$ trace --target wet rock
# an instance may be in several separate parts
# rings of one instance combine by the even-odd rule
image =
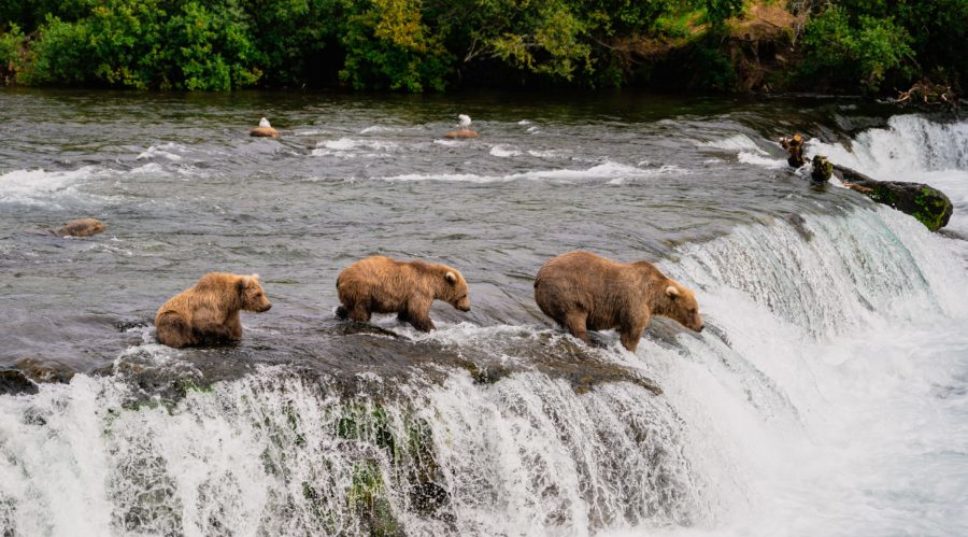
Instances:
[[[456,130],[447,132],[444,137],[448,139],[470,139],[477,138],[480,136],[477,132],[470,129],[458,129]]]
[[[98,219],[92,218],[83,218],[70,221],[60,228],[54,231],[55,235],[61,236],[86,237],[95,235],[101,233],[106,229],[106,225]]]
[[[806,220],[801,215],[793,213],[787,217],[787,221],[793,226],[796,231],[804,240],[808,241],[812,240],[814,236],[813,232],[806,227]]]
[[[256,127],[250,130],[250,136],[255,137],[278,138],[280,133],[274,128],[270,127]]]
[[[39,383],[69,383],[75,374],[75,371],[70,367],[64,364],[57,362],[44,360],[39,358],[29,357],[20,359],[16,363],[16,368],[28,378],[34,382]]]
[[[825,156],[817,155],[812,160],[812,166],[811,177],[812,181],[819,183],[827,183],[833,174],[833,165]]]
[[[366,460],[354,465],[352,481],[347,497],[350,508],[356,512],[365,531],[370,537],[403,537],[405,534],[401,525],[394,516],[380,469],[379,465],[374,461]]]
[[[0,395],[36,394],[39,390],[36,384],[30,381],[21,371],[9,369],[0,370]]]
[[[844,186],[850,189],[863,194],[873,200],[915,217],[931,231],[936,231],[947,225],[953,213],[953,204],[944,193],[928,185],[920,183],[889,181],[879,181],[843,166],[833,165],[835,169],[842,175]]]
[[[788,164],[792,167],[797,169],[805,165],[805,160],[803,155],[804,145],[804,138],[799,132],[788,138],[781,138],[780,141],[781,146],[788,152]]]

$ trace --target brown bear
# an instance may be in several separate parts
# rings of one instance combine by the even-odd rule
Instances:
[[[558,256],[546,262],[538,272],[534,285],[536,301],[541,310],[576,337],[588,344],[589,340],[586,330],[618,329],[623,347],[634,353],[643,332],[650,324],[652,315],[666,316],[697,332],[704,327],[693,292],[663,274],[649,262],[622,263],[613,261],[589,252],[575,251]]]
[[[258,275],[249,276],[214,272],[205,275],[192,287],[171,298],[158,310],[155,321],[157,337],[162,344],[177,348],[193,346],[230,343],[241,339],[242,331],[239,315],[240,310],[263,312],[270,310],[271,305],[259,281]]]
[[[364,322],[370,321],[371,313],[397,313],[400,321],[409,323],[418,330],[426,332],[435,329],[429,314],[433,300],[446,301],[459,311],[471,311],[467,283],[459,271],[446,265],[428,263],[421,261],[402,262],[383,256],[372,256],[354,263],[342,271],[337,278],[337,288],[341,305],[336,311],[338,318]]]
[[[70,236],[77,237],[88,237],[103,232],[106,228],[105,224],[99,220],[92,218],[84,218],[70,221],[60,228],[54,231],[55,234],[62,237]]]

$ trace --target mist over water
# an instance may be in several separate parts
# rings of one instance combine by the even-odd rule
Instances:
[[[960,233],[968,188],[963,123],[826,101],[749,103],[622,97],[542,102],[486,94],[456,98],[384,98],[244,93],[230,97],[0,92],[4,143],[0,155],[0,370],[30,359],[77,372],[69,384],[41,383],[36,394],[0,395],[0,536],[527,535],[948,536],[968,533],[968,253],[965,241],[928,232],[919,222],[835,186],[813,190],[805,177],[786,170],[776,136],[798,128],[814,134],[810,149],[878,178],[926,182],[944,190],[957,205],[951,227]],[[587,348],[552,326],[532,302],[532,276],[546,258],[578,247],[623,260],[648,259],[696,291],[708,330],[693,335],[667,319],[656,319],[633,355],[608,331]],[[471,286],[472,313],[434,306],[438,331],[421,335],[387,315],[366,328],[336,322],[335,276],[346,263],[372,253],[445,261],[460,268]],[[244,314],[245,338],[236,348],[173,350],[154,343],[151,318],[162,301],[213,269],[261,274],[274,308],[264,315]],[[96,216],[109,224],[106,234],[87,239],[57,239],[44,231],[79,216]],[[483,137],[470,143],[439,140],[467,112]],[[249,139],[246,131],[263,115],[283,131],[281,140]]]

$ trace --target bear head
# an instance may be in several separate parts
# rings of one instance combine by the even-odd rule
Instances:
[[[437,298],[447,302],[457,309],[464,312],[470,311],[469,291],[467,283],[459,271],[448,267],[444,274],[444,284],[442,287],[442,291]]]
[[[244,276],[237,282],[242,304],[242,309],[247,311],[262,312],[268,311],[272,306],[265,293],[257,274],[249,276]]]
[[[678,322],[687,328],[700,333],[704,327],[704,323],[699,311],[698,303],[693,292],[674,280],[668,279],[663,285],[661,301],[661,307],[653,309],[655,314],[666,316]]]

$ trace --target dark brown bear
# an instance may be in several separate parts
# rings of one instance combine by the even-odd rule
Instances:
[[[400,321],[409,323],[418,330],[426,332],[435,329],[429,314],[433,300],[443,300],[459,310],[466,312],[470,310],[467,283],[459,271],[446,265],[428,263],[420,261],[402,262],[382,256],[372,256],[352,264],[340,273],[337,280],[337,289],[341,305],[337,310],[337,316],[342,319],[351,319],[358,322],[368,322],[372,313],[397,313]]]
[[[242,338],[242,330],[239,315],[240,310],[259,312],[269,311],[271,305],[256,275],[249,276],[226,273],[207,273],[194,286],[169,299],[157,312],[155,323],[159,342],[175,348],[230,343]]]
[[[702,331],[703,324],[693,292],[675,281],[666,277],[651,263],[643,261],[628,264],[616,262],[588,252],[575,251],[551,259],[539,270],[535,283],[535,299],[541,310],[576,337],[588,343],[587,330],[616,329],[620,334],[622,346],[634,353],[642,334],[650,323],[653,315],[666,316],[695,331]]]

